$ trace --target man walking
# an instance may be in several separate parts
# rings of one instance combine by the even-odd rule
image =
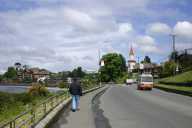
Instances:
[[[75,112],[75,111],[80,109],[79,106],[80,95],[81,97],[82,95],[82,89],[80,84],[77,79],[78,78],[74,78],[72,83],[71,84],[69,88],[69,91],[72,96],[72,111]]]

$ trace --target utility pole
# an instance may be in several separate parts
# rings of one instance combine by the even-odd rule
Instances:
[[[175,55],[176,51],[175,46],[175,42],[176,34],[173,33],[169,35],[172,37],[172,42],[173,54],[173,59],[176,63],[176,56]]]
[[[172,37],[172,42],[173,54],[172,52],[173,56],[173,60],[176,64],[177,63],[176,60],[176,53],[175,42],[176,34],[173,33],[169,35]],[[176,72],[176,69],[174,69],[173,73],[175,76]],[[177,65],[178,67],[178,64]]]
[[[140,57],[139,56],[137,57],[138,61],[138,76],[140,73]]]

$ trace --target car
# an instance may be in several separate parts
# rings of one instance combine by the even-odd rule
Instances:
[[[143,74],[139,76],[137,88],[139,90],[152,90],[153,86],[154,86],[153,77],[151,74]]]
[[[134,80],[132,79],[126,79],[126,84],[129,85],[134,83]]]

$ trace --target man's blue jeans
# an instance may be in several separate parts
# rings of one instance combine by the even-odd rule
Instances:
[[[80,96],[78,95],[72,95],[72,110],[77,110],[78,106],[79,108],[79,104]]]

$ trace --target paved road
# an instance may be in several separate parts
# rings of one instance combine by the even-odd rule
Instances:
[[[175,94],[169,93],[155,89],[151,91],[140,91],[136,90],[136,86],[133,85],[129,86],[116,87],[114,86],[109,88],[104,94],[97,99],[99,104],[96,109],[95,113],[96,128],[153,128],[192,128],[192,98]]]
[[[104,89],[105,89],[105,87],[101,89],[96,90],[85,95],[80,98],[80,111],[75,112],[71,112],[70,109],[71,108],[70,106],[62,111],[55,120],[49,127],[50,128],[95,128],[95,127],[92,109],[92,100],[94,96]]]
[[[162,91],[157,89],[153,89],[152,91],[140,91],[136,90],[135,84],[130,86],[112,86],[108,88],[109,89],[100,93],[92,100],[93,98],[100,90],[90,93],[86,95],[81,98],[81,111],[73,113],[68,109],[62,112],[57,120],[49,127],[52,128],[112,128],[192,128],[192,98]]]

